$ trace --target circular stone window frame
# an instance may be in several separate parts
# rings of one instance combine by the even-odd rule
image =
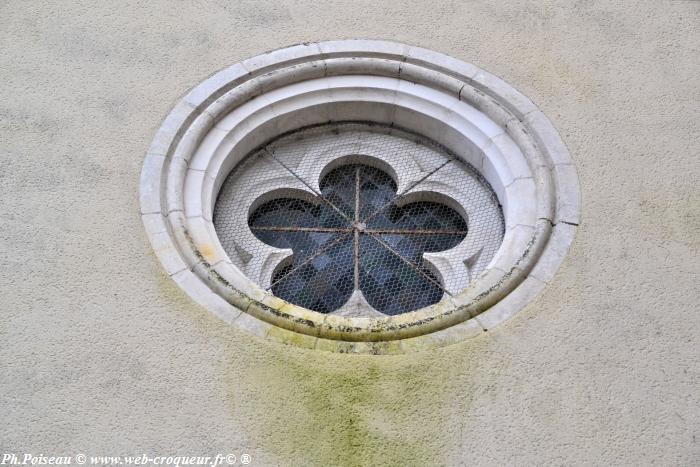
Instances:
[[[476,336],[506,320],[530,303],[554,276],[572,243],[580,218],[580,192],[577,174],[568,150],[550,121],[531,101],[501,79],[477,67],[437,52],[394,42],[367,40],[346,40],[302,44],[265,53],[223,69],[192,89],[175,105],[158,130],[146,156],[140,182],[141,215],[151,244],[166,271],[192,299],[225,321],[254,334],[303,347],[350,353],[393,354],[438,347]],[[212,213],[219,189],[232,169],[249,153],[279,136],[308,126],[345,121],[370,121],[421,134],[443,146],[478,170],[491,185],[502,204],[506,227],[503,243],[488,267],[461,292],[427,308],[395,316],[360,318],[321,314],[280,300],[248,279],[231,262],[221,246],[212,222]]]

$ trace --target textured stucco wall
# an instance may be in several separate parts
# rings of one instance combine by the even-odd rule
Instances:
[[[2,261],[0,272],[0,451],[53,454],[180,454],[251,453],[255,464],[347,464],[700,464],[700,390],[698,285],[700,234],[700,131],[700,1],[557,1],[379,2],[351,1],[61,2],[5,1],[0,4],[0,246]],[[138,180],[142,160],[155,130],[179,95],[214,71],[262,51],[304,41],[354,37],[395,39],[444,52],[492,71],[530,97],[557,125],[577,164],[583,193],[583,222],[572,250],[554,282],[533,304],[503,326],[464,343],[432,352],[392,357],[347,356],[302,350],[256,339],[223,324],[190,301],[162,271],[146,239],[138,213]]]

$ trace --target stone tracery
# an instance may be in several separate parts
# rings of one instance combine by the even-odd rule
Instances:
[[[276,270],[271,281],[271,289],[275,295],[298,305],[320,312],[332,312],[346,303],[352,293],[359,291],[374,309],[386,314],[399,314],[433,304],[441,299],[445,291],[438,277],[424,264],[423,253],[448,250],[461,242],[467,234],[467,223],[455,210],[443,204],[427,201],[416,201],[400,206],[396,183],[387,174],[376,168],[358,164],[340,166],[326,174],[320,183],[321,189],[317,203],[291,198],[274,198],[256,209],[249,221],[250,229],[262,241],[279,248],[291,248],[294,252],[293,257]]]

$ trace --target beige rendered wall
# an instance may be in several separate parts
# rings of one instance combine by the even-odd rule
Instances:
[[[700,82],[700,1],[460,1],[450,2],[346,1],[61,2],[3,1],[0,5],[0,198],[0,451],[41,454],[183,454],[250,453],[254,465],[621,464],[697,465],[700,461],[700,388],[698,286],[700,234]],[[583,193],[583,222],[571,251],[553,284],[513,320],[479,337],[438,351],[391,357],[349,356],[302,350],[245,335],[197,306],[165,275],[149,246],[139,217],[138,184],[142,159],[156,129],[178,96],[216,70],[263,51],[295,43],[335,38],[378,38],[399,40],[444,52],[494,72],[531,98],[555,122],[576,161]]]

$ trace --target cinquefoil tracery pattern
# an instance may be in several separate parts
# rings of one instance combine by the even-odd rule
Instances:
[[[423,262],[423,253],[448,250],[461,242],[467,234],[467,224],[460,214],[444,204],[426,201],[418,201],[402,205],[395,181],[381,170],[366,165],[352,164],[336,168],[323,177],[317,197],[312,201],[290,198],[277,198],[260,205],[249,218],[250,229],[259,240],[276,247],[292,249],[295,254],[274,271],[270,288],[275,295],[300,306],[324,313],[332,312],[346,303],[355,290],[360,290],[369,304],[378,311],[391,315],[412,311],[438,302],[446,292],[439,279]]]

